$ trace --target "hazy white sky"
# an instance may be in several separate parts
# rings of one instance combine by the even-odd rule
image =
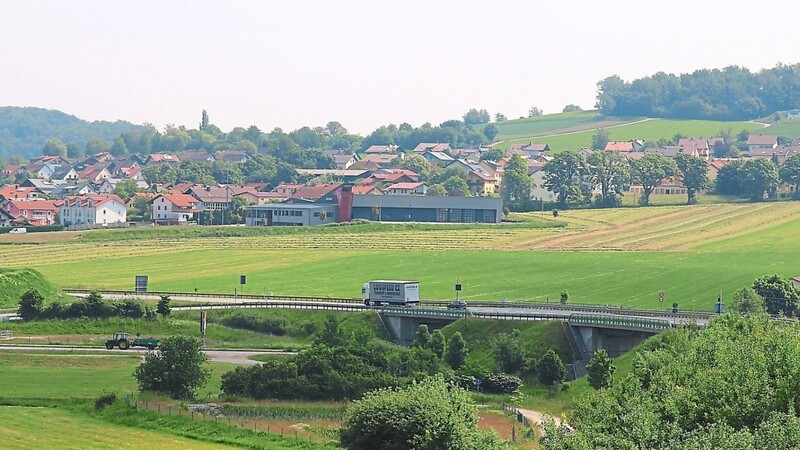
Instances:
[[[232,127],[255,125],[267,132],[276,126],[288,131],[304,125],[317,126],[336,119],[352,131],[366,133],[383,124],[408,122],[415,126],[459,117],[472,106],[518,118],[534,105],[551,114],[571,103],[587,108],[593,107],[597,81],[615,73],[627,80],[661,71],[676,73],[738,64],[756,71],[779,63],[800,63],[800,43],[793,23],[800,14],[800,2],[789,0],[767,2],[675,0],[669,2],[631,1],[415,1],[392,2],[343,0],[329,1],[72,1],[0,0],[0,105],[33,106],[58,109],[88,120],[128,120],[135,123],[151,122],[161,129],[168,123],[196,128],[203,108],[208,110],[211,122],[228,132]]]

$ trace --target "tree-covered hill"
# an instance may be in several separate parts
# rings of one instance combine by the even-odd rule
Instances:
[[[774,68],[751,72],[745,68],[734,66],[712,70],[704,69],[680,75],[661,73],[627,82],[615,75],[598,82],[597,106],[602,115],[713,120],[752,120],[772,113],[800,107],[800,64],[790,65],[777,64]]]
[[[124,121],[109,122],[105,121],[89,122],[59,111],[30,107],[0,107],[0,158],[7,159],[12,155],[19,155],[28,158],[40,156],[47,139],[56,138],[68,145],[75,145],[83,149],[90,139],[97,138],[105,140],[110,144],[114,138],[121,134],[136,130],[143,127]]]

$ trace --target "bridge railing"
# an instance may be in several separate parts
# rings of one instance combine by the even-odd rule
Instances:
[[[656,330],[665,330],[671,328],[671,324],[666,320],[638,317],[629,317],[605,315],[571,314],[568,319],[570,325],[577,325],[600,326],[611,328],[617,327],[626,328]]]
[[[497,301],[468,301],[469,308],[487,307],[492,308],[515,308],[578,311],[585,313],[606,313],[635,316],[682,318],[694,318],[707,319],[714,314],[707,312],[693,312],[685,311],[674,313],[670,310],[655,310],[628,308],[610,305],[605,305],[570,303],[565,304],[559,303],[527,302],[515,301],[511,302]],[[201,298],[224,298],[238,300],[245,300],[315,302],[321,302],[351,304],[362,304],[362,299],[356,298],[310,296],[264,295],[257,294],[193,292],[182,292],[150,291],[146,293],[140,293],[130,290],[96,290],[99,294],[126,296],[134,298],[144,296],[157,296],[168,295],[172,297]],[[426,306],[445,307],[450,302],[446,300],[422,300],[419,305]],[[66,288],[64,292],[84,295],[90,293],[93,289],[77,288]]]

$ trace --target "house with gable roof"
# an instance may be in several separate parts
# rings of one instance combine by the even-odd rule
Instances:
[[[398,150],[398,145],[372,145],[365,150],[366,155],[379,154],[396,154]]]
[[[411,152],[418,154],[422,154],[429,151],[432,152],[448,153],[452,150],[449,143],[419,143]]]
[[[631,152],[642,152],[645,148],[644,142],[640,140],[630,140],[628,141],[610,141],[605,145],[604,151]]]
[[[180,159],[177,155],[169,154],[150,154],[147,158],[144,164],[145,166],[149,166],[161,164],[176,164],[180,163]]]
[[[765,150],[774,149],[778,146],[778,135],[749,134],[747,142],[748,152],[751,156],[761,150]]]
[[[123,200],[116,195],[110,194],[98,195],[66,196],[60,208],[60,225],[67,227],[77,225],[97,225],[101,226],[118,225],[127,223],[127,208]]]
[[[5,204],[4,208],[7,213],[14,218],[14,221],[18,223],[29,223],[35,226],[55,225],[55,217],[59,210],[60,201],[53,201],[42,199],[11,199]]]
[[[386,195],[426,195],[428,190],[428,184],[417,182],[405,182],[403,183],[396,183],[389,186],[384,190]]]
[[[168,223],[185,224],[192,220],[195,214],[202,211],[198,208],[199,200],[192,196],[187,194],[158,194],[149,202],[152,205],[151,218],[155,223]]]

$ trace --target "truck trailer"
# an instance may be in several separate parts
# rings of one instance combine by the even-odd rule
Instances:
[[[366,306],[409,306],[418,305],[420,300],[419,293],[419,282],[415,281],[381,280],[372,280],[363,284],[362,289],[362,298]]]

